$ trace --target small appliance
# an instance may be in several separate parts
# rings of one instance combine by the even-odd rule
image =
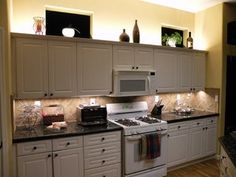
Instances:
[[[85,106],[79,105],[81,106],[77,106],[77,113],[78,123],[82,125],[82,126],[86,126],[101,125],[107,124],[107,114],[106,107],[104,106],[97,105]]]

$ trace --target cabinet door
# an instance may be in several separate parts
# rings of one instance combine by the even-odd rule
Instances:
[[[77,62],[78,90],[78,94],[81,95],[109,95],[112,90],[112,46],[110,45],[96,44],[88,44],[84,43],[83,45],[82,43],[77,45]]]
[[[169,167],[177,165],[183,163],[187,161],[188,143],[188,135],[187,130],[182,130],[184,131],[178,131],[170,132],[168,135],[168,151],[167,166]]]
[[[175,52],[173,52],[165,50],[155,50],[154,57],[155,55],[155,68],[157,77],[156,86],[156,87],[160,93],[163,92],[173,92],[178,91],[178,58]]]
[[[217,137],[217,131],[216,124],[208,126],[207,126],[205,130],[205,139],[204,154],[205,156],[209,155],[214,154],[216,153],[216,149]]]
[[[154,60],[154,55],[153,48],[136,47],[135,50],[135,69],[137,70],[148,71],[153,70],[154,66],[153,68]]]
[[[193,127],[190,131],[189,136],[189,160],[192,160],[200,158],[203,156],[203,152],[204,136],[204,131],[202,126],[194,128]]]
[[[83,150],[82,148],[79,148],[75,149],[65,150],[53,152],[53,156],[54,172],[54,177],[83,177]]]
[[[199,54],[194,54],[192,61],[192,88],[195,90],[200,91],[198,90],[203,90],[205,87],[205,54],[203,53]]]
[[[48,88],[48,71],[47,48],[47,42],[42,40],[34,39],[26,39],[20,38],[16,40],[15,60],[16,66],[16,83],[17,81],[16,88],[16,94],[17,98],[39,98],[44,97],[45,94],[47,94]]]
[[[135,62],[134,48],[130,46],[118,46],[114,45],[113,48],[113,68],[115,69],[130,70],[134,70],[135,68]]]
[[[49,96],[52,97],[64,97],[75,96],[76,94],[76,43],[72,42],[53,41],[49,41],[48,43],[49,63]]]
[[[185,53],[181,53],[179,56],[179,83],[180,91],[191,91],[192,85],[192,53],[187,52]]]
[[[17,163],[18,177],[52,177],[52,158],[50,153],[42,153],[40,154],[31,155],[21,156],[17,157]]]

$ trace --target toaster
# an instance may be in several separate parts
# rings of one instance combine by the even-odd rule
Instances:
[[[84,107],[78,106],[77,109],[77,115],[78,123],[82,125],[83,126],[103,125],[107,124],[107,112],[106,107],[98,106],[88,106]]]

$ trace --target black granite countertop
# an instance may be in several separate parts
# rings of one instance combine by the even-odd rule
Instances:
[[[89,134],[106,132],[118,130],[122,130],[122,127],[119,126],[110,122],[109,121],[107,125],[94,126],[90,126],[84,127],[80,125],[79,125],[75,122],[71,123],[68,123],[68,127],[60,130],[52,130],[48,129],[44,126],[38,125],[40,126],[35,127],[34,130],[25,130],[24,127],[18,127],[14,133],[13,136],[13,143],[27,142],[32,141],[42,140],[49,139],[57,138],[74,136],[83,135]]]
[[[159,116],[157,116],[157,118],[167,121],[169,123],[173,123],[177,122],[186,121],[197,119],[205,118],[208,117],[217,116],[220,114],[218,113],[203,111],[196,110],[194,111],[189,115],[185,116],[181,115],[177,115],[176,113],[172,112],[163,113]]]
[[[236,167],[236,133],[234,133],[234,136],[232,136],[233,134],[232,135],[230,134],[219,138],[219,141],[222,146],[223,146],[225,151],[231,160],[235,167]]]

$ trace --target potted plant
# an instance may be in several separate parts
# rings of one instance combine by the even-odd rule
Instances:
[[[182,41],[182,36],[177,32],[175,32],[170,35],[172,36],[168,36],[165,32],[164,36],[162,36],[162,46],[163,44],[167,46],[176,47],[176,45],[181,45]]]

